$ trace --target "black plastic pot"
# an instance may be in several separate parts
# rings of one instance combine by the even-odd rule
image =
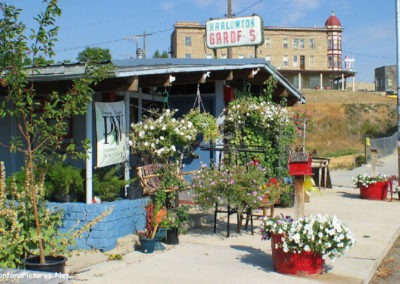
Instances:
[[[174,229],[176,228],[172,229],[168,229],[167,231],[167,234],[165,242],[167,244],[179,244],[178,229]]]
[[[29,270],[48,272],[59,273],[64,273],[65,264],[68,259],[67,257],[63,256],[45,256],[45,262],[44,264],[40,264],[40,257],[38,256],[32,256],[24,259],[24,264],[26,269]]]

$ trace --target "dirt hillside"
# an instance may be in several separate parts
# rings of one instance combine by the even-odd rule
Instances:
[[[359,155],[364,155],[364,142],[366,137],[372,138],[389,136],[394,133],[397,127],[397,99],[386,97],[380,93],[368,92],[334,91],[302,91],[308,102],[304,105],[295,106],[293,109],[302,111],[309,117],[314,125],[310,133],[307,134],[306,143],[306,151],[317,151],[317,156],[331,158],[331,164],[332,168],[339,167],[351,167],[355,158]]]

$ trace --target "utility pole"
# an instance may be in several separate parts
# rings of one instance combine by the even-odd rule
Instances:
[[[400,75],[399,77],[400,69],[400,42],[399,44],[400,36],[400,30],[399,26],[400,22],[399,18],[400,16],[400,5],[399,0],[395,0],[396,22],[396,52],[397,74],[397,129],[398,133],[397,142],[398,167],[398,178],[400,178],[400,92],[399,94],[400,88]]]
[[[143,34],[141,34],[134,36],[128,36],[124,37],[124,39],[135,40],[136,42],[136,53],[138,53],[138,51],[143,51],[143,58],[146,58],[146,36],[152,35],[154,33],[146,33],[144,30]],[[138,40],[139,38],[143,38],[143,49],[140,49],[138,46]]]
[[[231,0],[228,0],[227,5],[227,16],[228,18],[232,18],[233,17],[232,12],[232,5]],[[228,47],[227,50],[227,57],[228,59],[232,58],[232,47]]]

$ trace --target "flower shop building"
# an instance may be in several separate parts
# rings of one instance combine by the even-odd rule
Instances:
[[[272,76],[277,80],[277,87],[274,92],[274,100],[279,101],[281,96],[285,96],[289,106],[298,103],[305,103],[305,97],[275,69],[263,59],[246,59],[148,59],[112,62],[115,68],[111,75],[94,88],[93,101],[88,107],[88,111],[85,117],[71,117],[69,123],[70,129],[65,141],[67,146],[70,139],[81,141],[85,139],[91,141],[90,148],[87,152],[87,160],[74,163],[81,168],[86,168],[86,203],[92,203],[92,174],[93,168],[120,163],[125,165],[125,176],[129,177],[135,165],[134,157],[130,154],[127,140],[130,124],[139,121],[149,109],[166,108],[179,109],[179,114],[183,114],[201,103],[205,110],[217,117],[221,114],[227,102],[233,99],[234,90],[250,91],[254,93],[262,93],[265,80]],[[40,68],[39,73],[29,79],[34,83],[35,88],[41,99],[45,100],[50,92],[54,90],[63,93],[71,86],[73,80],[82,77],[85,71],[85,65],[81,63],[52,65]],[[23,155],[16,153],[11,153],[7,148],[1,148],[0,153],[9,174],[20,170],[23,163]],[[109,113],[109,102],[119,102],[118,124],[107,124],[105,116],[98,117],[98,110]],[[0,122],[3,131],[2,142],[7,143],[15,132],[15,122],[2,120]],[[106,133],[116,136],[118,132],[121,139],[117,150],[104,148],[104,144],[112,144],[107,139]],[[201,152],[199,158],[208,161],[209,153]],[[200,165],[189,163],[189,167],[195,168]],[[0,89],[2,96],[6,95],[6,89]],[[104,122],[103,128],[99,128],[100,122]]]

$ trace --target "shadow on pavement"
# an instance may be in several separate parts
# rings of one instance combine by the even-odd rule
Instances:
[[[240,258],[240,262],[257,267],[262,270],[267,271],[273,271],[272,255],[268,254],[261,250],[248,246],[235,245],[231,245],[231,248],[249,253]]]

